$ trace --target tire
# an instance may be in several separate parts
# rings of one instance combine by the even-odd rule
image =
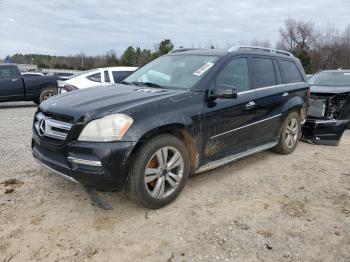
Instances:
[[[43,89],[40,95],[39,100],[40,103],[44,101],[45,100],[46,100],[53,96],[57,95],[57,88],[52,87],[48,87],[44,89]]]
[[[40,100],[39,99],[36,99],[32,101],[37,105],[38,105],[40,104]]]
[[[130,198],[147,208],[156,209],[163,207],[174,201],[184,188],[188,178],[190,167],[189,155],[186,146],[181,140],[174,136],[165,134],[159,135],[153,138],[140,147],[131,165],[129,172],[127,184],[127,192]],[[165,155],[167,165],[161,163]]]
[[[290,154],[294,151],[298,144],[299,140],[301,136],[301,123],[299,114],[296,112],[291,112],[286,118],[281,129],[281,131],[278,144],[272,149],[274,152],[282,154]]]

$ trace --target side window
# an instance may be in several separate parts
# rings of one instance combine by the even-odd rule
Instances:
[[[280,60],[280,62],[283,72],[285,80],[287,84],[291,83],[304,82],[299,71],[297,67],[293,61],[284,60]]]
[[[220,72],[216,80],[216,86],[221,85],[226,85],[235,86],[238,93],[239,92],[246,91],[250,89],[249,86],[249,82],[248,63],[247,58],[235,58],[232,60],[227,64],[225,66]]]
[[[277,83],[278,85],[283,84],[282,76],[281,75],[281,71],[279,66],[276,60],[273,60],[274,65],[277,79]]]
[[[274,67],[272,59],[266,58],[252,58],[252,66],[253,72],[254,86],[255,88],[259,88],[271,86],[276,85],[276,79]]]
[[[1,68],[0,66],[0,78],[17,78],[18,76],[18,75],[17,71],[15,67],[2,66]]]
[[[87,80],[88,79],[95,82],[101,82],[101,73],[97,73],[89,76],[87,76]]]
[[[109,75],[108,71],[104,71],[104,81],[109,83],[110,81]]]
[[[113,78],[115,83],[119,83],[120,82],[130,75],[130,74],[134,72],[132,71],[112,71]]]

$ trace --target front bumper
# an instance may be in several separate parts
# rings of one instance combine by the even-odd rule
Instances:
[[[337,146],[339,143],[344,131],[348,124],[350,120],[339,120],[331,119],[333,120],[323,119],[315,119],[311,118],[307,119],[302,128],[302,140],[313,144],[322,145],[330,145]]]
[[[121,190],[125,184],[128,171],[129,159],[131,153],[137,142],[119,142],[103,143],[83,142],[73,141],[64,145],[57,145],[41,140],[39,136],[34,131],[32,141],[32,152],[34,157],[41,165],[57,174],[76,182],[82,183],[84,185],[106,190]]]

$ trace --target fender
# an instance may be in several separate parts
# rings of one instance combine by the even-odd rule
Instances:
[[[287,116],[289,112],[295,109],[303,109],[306,113],[307,106],[304,100],[299,96],[294,96],[287,101],[282,108],[282,117],[283,119]]]

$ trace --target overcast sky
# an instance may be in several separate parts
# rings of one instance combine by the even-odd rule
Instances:
[[[279,35],[278,30],[283,24],[283,20],[289,17],[311,19],[319,28],[330,23],[341,31],[350,21],[350,0],[274,0],[178,0],[174,1],[164,0],[87,0],[83,1],[71,0],[0,0],[0,57],[16,53],[38,53],[58,55],[76,54],[82,51],[88,55],[104,54],[107,50],[114,49],[119,55],[128,45],[152,48],[163,39],[170,38],[176,46],[199,46],[206,47],[211,43],[222,48],[226,47],[230,43],[237,43],[242,40],[249,41],[255,38],[261,40],[269,40],[273,46]]]

